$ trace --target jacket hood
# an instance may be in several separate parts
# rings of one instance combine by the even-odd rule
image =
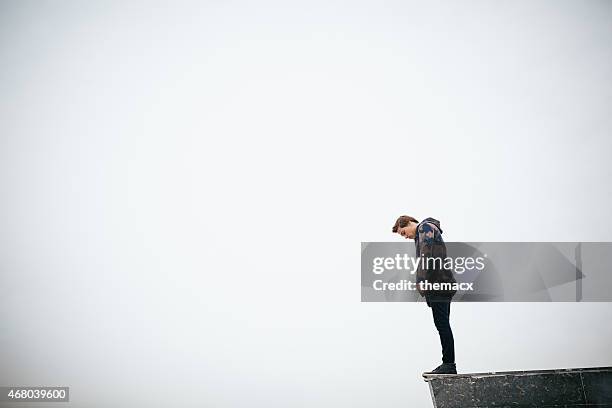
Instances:
[[[437,220],[431,217],[428,217],[423,220],[418,224],[420,225],[425,222],[427,222],[435,225],[441,233],[443,233],[443,229],[442,231],[440,224],[440,221]]]

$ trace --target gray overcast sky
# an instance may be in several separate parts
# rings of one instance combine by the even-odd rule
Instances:
[[[360,304],[360,241],[395,241],[389,230],[398,214],[440,218],[447,241],[612,241],[611,131],[612,3],[605,1],[472,1],[316,1],[105,2],[0,1],[0,9],[0,347],[0,385],[69,385],[73,407],[244,407],[383,407],[430,406],[429,391],[418,376],[439,363],[440,349],[430,312],[423,304]],[[451,314],[456,343],[458,369],[463,372],[612,365],[612,304],[455,304]]]

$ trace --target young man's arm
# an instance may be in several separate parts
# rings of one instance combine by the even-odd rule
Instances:
[[[420,294],[424,296],[426,291],[419,283],[427,279],[428,275],[427,260],[432,254],[435,235],[435,227],[427,222],[425,222],[419,225],[417,233],[418,239],[418,247],[420,250],[417,256],[421,258],[418,265],[417,274],[417,288]]]

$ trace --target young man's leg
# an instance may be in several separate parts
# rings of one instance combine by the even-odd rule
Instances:
[[[433,301],[429,303],[432,310],[433,317],[436,328],[439,333],[442,349],[442,362],[446,364],[455,364],[454,340],[449,320],[450,316],[450,306],[451,302],[450,299],[447,301]]]

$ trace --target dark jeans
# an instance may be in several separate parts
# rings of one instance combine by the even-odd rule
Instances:
[[[442,299],[438,298],[436,299],[428,299],[427,304],[431,307],[435,326],[439,334],[442,348],[442,363],[455,363],[454,339],[449,320],[450,314],[450,307],[451,303],[450,299]]]

